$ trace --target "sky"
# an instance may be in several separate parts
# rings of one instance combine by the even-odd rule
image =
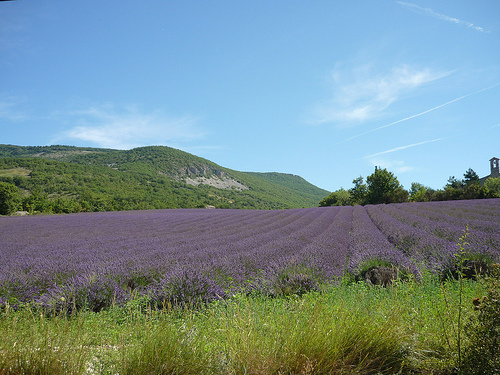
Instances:
[[[189,1],[150,0],[146,2],[123,0],[117,1],[17,0],[0,2],[0,144],[41,146],[54,144],[123,149],[152,145],[170,146],[210,160],[222,166],[240,171],[291,173],[329,191],[352,188],[354,178],[371,175],[376,166],[390,170],[407,190],[414,181],[436,189],[444,187],[450,175],[460,179],[470,167],[481,177],[489,174],[489,158],[500,156],[500,0],[393,1],[389,0],[329,1],[266,0],[246,1]]]

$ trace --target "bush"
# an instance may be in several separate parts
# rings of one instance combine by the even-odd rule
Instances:
[[[319,203],[319,207],[336,206],[345,206],[352,205],[352,197],[350,192],[342,188],[338,190],[331,193],[326,197],[322,199]]]
[[[19,192],[16,186],[12,184],[4,182],[0,182],[0,215],[8,215],[15,212],[19,208],[21,200],[20,197]]]
[[[251,287],[258,293],[271,298],[283,296],[290,296],[295,295],[300,296],[309,292],[319,290],[319,285],[317,280],[314,276],[314,271],[306,266],[299,264],[293,259],[287,259],[271,264],[267,270],[263,271],[261,275]]]
[[[473,301],[474,306],[477,313],[465,327],[465,332],[469,339],[468,347],[465,350],[465,354],[461,371],[465,374],[471,374],[492,375],[500,373],[500,264],[494,264],[491,268],[491,275],[485,279],[488,290],[487,296],[481,298],[475,298]]]
[[[122,304],[125,300],[125,293],[118,283],[105,276],[92,275],[88,276],[80,276],[71,278],[65,286],[56,286],[40,297],[37,302],[47,313],[56,313],[65,312],[70,313],[82,310],[89,310],[95,312],[110,308],[115,303]]]
[[[418,272],[415,266],[411,264],[401,257],[398,258],[395,253],[392,257],[386,254],[385,258],[377,257],[362,260],[359,264],[355,262],[349,266],[349,274],[347,275],[347,281],[365,282],[370,285],[378,285],[387,286],[395,281],[407,281],[411,279],[418,279]]]
[[[177,270],[165,276],[149,287],[145,293],[149,295],[152,307],[161,309],[169,305],[172,306],[195,307],[217,300],[224,298],[226,294],[211,278],[196,270]]]
[[[296,295],[300,296],[304,294],[318,289],[318,285],[314,279],[311,276],[304,273],[284,271],[280,273],[273,275],[263,290],[264,294],[271,297],[286,296]]]
[[[456,256],[452,258],[446,263],[444,263],[440,272],[440,277],[441,281],[452,279],[458,280],[461,277],[467,279],[475,280],[481,276],[485,276],[489,274],[493,263],[492,259],[489,255],[477,253],[472,253],[461,256]]]

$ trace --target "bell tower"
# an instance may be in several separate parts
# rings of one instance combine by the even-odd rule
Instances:
[[[495,157],[494,157],[490,159],[490,168],[491,172],[490,177],[499,177],[500,175],[500,159]]]

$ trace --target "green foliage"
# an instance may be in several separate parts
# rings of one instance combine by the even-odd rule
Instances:
[[[277,270],[273,273],[265,275],[260,281],[259,290],[267,297],[299,296],[319,289],[319,284],[315,279],[312,272],[305,267],[291,264],[290,266]]]
[[[449,351],[449,366],[453,368],[453,373],[466,374],[485,374],[489,375],[498,374],[500,366],[500,265],[492,264],[491,260],[485,261],[485,258],[470,253],[468,239],[469,232],[467,227],[457,245],[456,264],[458,291],[456,301],[451,301],[445,290],[445,283],[441,284],[445,305],[444,314],[439,316],[442,325],[442,329]],[[482,299],[475,297],[472,301],[472,305],[467,306],[462,303],[466,298],[467,279],[475,279],[480,276],[478,285],[483,286],[482,290],[489,290],[488,295]],[[450,312],[454,312],[454,318],[449,318]],[[474,266],[482,267],[471,267],[471,261]],[[476,310],[473,314],[472,307]],[[489,275],[483,279],[486,274]]]
[[[471,318],[465,328],[465,332],[469,340],[468,345],[465,350],[465,354],[462,369],[462,374],[472,374],[491,375],[498,374],[500,370],[500,264],[495,264],[492,268],[492,272],[484,281],[487,291],[487,295],[480,298],[474,298],[473,303],[476,313]]]
[[[463,181],[459,180],[454,176],[450,176],[445,187],[445,188],[449,187],[451,188],[458,189],[463,188]]]
[[[346,206],[352,204],[352,196],[350,192],[342,188],[338,190],[331,193],[326,197],[321,200],[319,204],[320,207],[335,206]]]
[[[306,181],[302,177],[290,174],[272,172],[264,173],[250,172],[246,172],[247,175],[258,177],[263,180],[277,184],[281,186],[286,187],[292,190],[303,197],[309,199],[315,199],[316,202],[324,197],[324,195],[328,193],[328,191],[319,188]]]
[[[354,278],[355,281],[364,281],[366,272],[370,269],[374,267],[393,267],[393,265],[388,261],[382,259],[376,258],[371,258],[365,260],[357,266],[352,275],[349,276],[349,278]]]
[[[494,178],[489,177],[484,183],[484,187],[488,189],[489,192],[492,197],[500,197],[500,177]]]
[[[149,300],[139,299],[122,308],[116,307],[96,313],[87,311],[68,316],[63,314],[47,317],[28,307],[15,311],[7,309],[0,313],[0,374],[30,373],[43,374],[165,374],[280,374],[453,374],[456,343],[453,335],[448,335],[450,346],[443,332],[443,322],[448,334],[454,329],[451,323],[457,321],[458,281],[450,281],[442,285],[428,274],[423,280],[398,283],[392,288],[369,288],[363,282],[323,286],[322,291],[278,298],[239,295],[229,300],[215,302],[201,309],[157,310],[148,308]],[[485,294],[491,286],[466,280],[463,285],[462,294],[465,301]],[[464,372],[469,358],[469,346],[464,346]],[[477,363],[489,354],[478,352]],[[469,329],[465,327],[470,343],[474,342]],[[498,305],[492,305],[492,312],[498,315]],[[449,308],[441,300],[445,292]],[[497,332],[500,325],[491,323]],[[479,317],[481,308],[474,313]],[[479,330],[475,324],[471,329]]]
[[[408,193],[401,185],[393,173],[381,168],[375,167],[374,173],[367,177],[366,185],[362,176],[353,180],[354,187],[347,191],[341,189],[332,193],[321,201],[320,205],[330,206],[331,205],[353,205],[358,204],[362,205],[369,204],[392,203],[399,203],[408,201]]]
[[[468,185],[472,184],[479,183],[479,177],[475,171],[470,168],[464,173],[464,175],[463,184]]]
[[[494,262],[494,260],[490,254],[485,254],[473,249],[467,241],[469,234],[468,225],[464,231],[464,235],[460,239],[458,245],[457,243],[458,250],[448,264],[445,264],[439,275],[441,281],[452,279],[456,280],[467,279],[471,279],[475,280],[489,273]]]
[[[460,200],[463,199],[476,199],[495,198],[499,195],[494,191],[490,190],[486,185],[481,185],[478,183],[472,183],[468,185],[460,185],[460,187],[454,187],[449,184],[442,190],[437,190],[432,194],[431,199],[433,201]]]
[[[315,206],[326,192],[296,176],[276,173],[268,174],[259,174],[240,172],[221,167],[205,159],[168,147],[146,147],[129,150],[112,150],[63,146],[29,147],[0,145],[0,171],[8,171],[0,176],[0,180],[17,186],[24,194],[22,205],[27,212],[61,213],[74,212],[174,208],[200,208],[209,205],[219,208],[275,209],[309,207]],[[193,186],[186,183],[186,177],[229,178],[249,187],[245,190],[221,189],[206,185]]]
[[[367,185],[368,189],[367,194],[367,203],[371,204],[390,203],[397,203],[406,202],[408,198],[408,194],[402,187],[393,173],[383,169],[375,167],[375,170],[373,174],[367,177]]]
[[[7,215],[12,213],[18,210],[21,201],[18,189],[15,185],[5,182],[0,182],[0,215]]]
[[[410,200],[413,202],[426,202],[431,201],[434,190],[417,182],[413,182],[409,191]]]
[[[459,180],[453,176],[448,179],[447,183],[443,189],[435,190],[417,182],[413,182],[409,191],[406,191],[400,184],[395,175],[384,168],[375,167],[374,173],[366,178],[367,184],[365,184],[362,176],[353,180],[354,187],[349,190],[350,196],[350,204],[362,204],[400,203],[409,201],[414,202],[423,202],[468,199],[476,199],[495,198],[500,197],[500,178],[489,178],[482,186],[477,174],[470,168],[465,172],[463,180]],[[322,200],[320,205],[337,205],[339,200],[338,195],[334,192]]]
[[[364,205],[366,201],[366,197],[368,190],[366,184],[365,184],[362,176],[359,176],[359,177],[353,180],[354,187],[348,191],[351,193],[353,203],[356,204]]]

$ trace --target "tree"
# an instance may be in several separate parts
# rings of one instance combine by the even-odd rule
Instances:
[[[463,188],[463,182],[459,180],[453,176],[452,176],[448,178],[447,185],[446,184],[445,188],[449,187],[451,188],[458,189]]]
[[[340,189],[331,193],[326,197],[319,202],[319,206],[321,207],[334,206],[344,206],[351,205],[351,193],[348,191],[342,188],[340,188]]]
[[[375,167],[375,170],[373,174],[367,177],[367,185],[368,189],[366,197],[367,197],[367,203],[371,204],[390,203],[400,203],[408,200],[408,193],[401,185],[393,173],[381,168]]]
[[[22,203],[23,209],[27,211],[31,214],[35,212],[50,212],[50,202],[47,194],[42,192],[37,188],[32,191],[30,196],[24,197]]]
[[[7,215],[12,213],[16,211],[19,207],[21,201],[20,197],[19,192],[16,186],[12,184],[4,182],[0,182],[0,215]]]
[[[479,183],[479,177],[475,171],[470,168],[464,173],[464,175],[463,184],[467,186],[474,183]]]
[[[365,184],[362,176],[359,176],[359,177],[353,180],[354,187],[351,189],[349,191],[351,195],[351,200],[352,204],[358,204],[362,205],[365,204],[367,191],[368,191],[366,184]]]
[[[471,183],[464,187],[463,192],[462,199],[478,199],[491,198],[495,197],[495,194],[491,194],[488,188],[478,183]]]
[[[500,177],[494,178],[489,177],[485,182],[484,185],[490,192],[494,197],[500,197]]]
[[[427,202],[431,200],[434,192],[434,190],[417,182],[413,182],[409,191],[410,200],[413,202]]]

